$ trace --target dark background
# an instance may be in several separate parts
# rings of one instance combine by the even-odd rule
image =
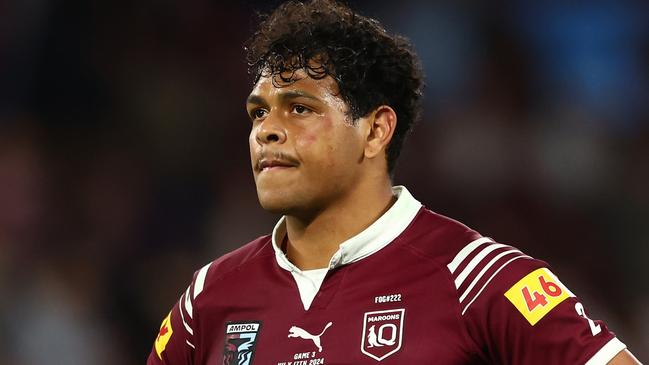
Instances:
[[[72,364],[144,364],[163,317],[189,283],[192,272],[219,255],[271,230],[276,218],[258,207],[249,162],[247,138],[250,127],[243,104],[252,85],[246,73],[242,44],[255,25],[255,10],[269,10],[277,3],[256,2],[101,0],[0,1],[0,365]],[[648,2],[602,1],[570,6],[561,1],[352,1],[353,7],[382,21],[391,30],[411,38],[423,61],[427,79],[424,117],[405,146],[395,178],[431,209],[462,221],[485,234],[551,263],[554,271],[583,300],[592,318],[603,318],[640,359],[649,359],[649,246],[649,6]]]

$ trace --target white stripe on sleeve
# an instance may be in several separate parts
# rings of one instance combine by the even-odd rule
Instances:
[[[488,242],[493,242],[491,238],[486,237],[482,237],[473,241],[465,246],[455,257],[447,266],[451,273],[454,273],[457,268],[468,255],[481,245]]]
[[[514,253],[522,254],[523,253],[516,249],[512,249],[503,252],[494,257],[488,264],[483,267],[483,268],[474,279],[464,292],[458,301],[463,302],[464,300],[474,287],[477,283],[492,266],[500,259],[504,256]]]
[[[189,334],[193,335],[193,329],[186,323],[183,312],[182,308],[179,308],[179,313],[180,311],[182,321],[185,328],[188,332]],[[183,302],[184,294],[183,295],[180,300],[181,304]]]
[[[189,287],[188,287],[186,292],[185,295],[184,306],[186,311],[190,318],[193,318],[193,307],[190,298],[190,290],[191,286]]]
[[[503,244],[491,244],[482,249],[468,264],[463,270],[457,277],[455,280],[456,289],[460,287],[460,286],[468,276],[488,254],[499,248],[508,247]]]
[[[201,268],[197,275],[196,280],[194,285],[193,298],[194,300],[203,290],[206,277],[209,268],[211,264],[212,263],[210,263]]]
[[[467,311],[469,307],[480,295],[495,276],[503,269],[512,262],[519,259],[523,258],[532,259],[532,257],[525,255],[521,255],[523,256],[517,256],[513,258],[512,258],[503,264],[499,269],[494,272],[481,288],[478,292],[468,304],[464,308],[461,314],[464,315],[466,311]]]
[[[605,345],[589,360],[584,365],[605,365],[611,360],[619,353],[626,348],[626,345],[617,338],[613,338]]]

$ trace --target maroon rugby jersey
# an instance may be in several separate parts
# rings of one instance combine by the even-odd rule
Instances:
[[[532,258],[510,246],[496,243],[461,224],[422,207],[404,187],[395,187],[398,198],[394,205],[370,227],[344,243],[332,258],[328,270],[303,272],[293,265],[277,246],[285,237],[284,219],[280,220],[271,236],[261,237],[205,266],[195,274],[191,284],[163,322],[148,361],[148,365],[167,364],[225,365],[398,364],[523,364],[527,365],[544,364],[605,364],[625,347],[603,323],[589,318],[581,302],[561,283],[544,262]]]

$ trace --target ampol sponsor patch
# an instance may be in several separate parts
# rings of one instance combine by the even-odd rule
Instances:
[[[361,352],[374,359],[380,361],[397,352],[401,348],[403,336],[404,319],[405,309],[396,309],[392,310],[387,310],[370,312],[364,313],[363,331],[361,347]]]
[[[244,322],[228,322],[226,325],[226,331],[222,365],[251,365],[254,357],[255,346],[258,338],[261,327],[261,321],[248,321]]]
[[[566,299],[574,295],[564,286],[552,272],[546,268],[540,268],[527,275],[511,287],[505,294],[510,301],[520,312],[532,326],[539,321],[554,308]]]
[[[155,341],[155,346],[156,352],[159,358],[162,359],[162,352],[165,350],[166,346],[170,339],[173,333],[173,330],[171,324],[171,311],[163,321],[160,327],[159,333]]]

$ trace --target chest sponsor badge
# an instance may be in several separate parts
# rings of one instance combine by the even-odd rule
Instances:
[[[395,309],[393,310],[388,310],[369,312],[364,313],[363,332],[361,346],[361,352],[366,355],[378,361],[382,361],[384,359],[400,350],[402,344],[404,319],[405,309]]]
[[[540,268],[527,275],[516,283],[504,294],[532,326],[539,321],[554,308],[566,299],[574,295],[565,287],[551,271],[546,268]]]
[[[251,365],[253,362],[255,347],[261,327],[261,322],[257,321],[252,321],[248,322],[227,322],[226,327],[225,341],[222,365]]]

